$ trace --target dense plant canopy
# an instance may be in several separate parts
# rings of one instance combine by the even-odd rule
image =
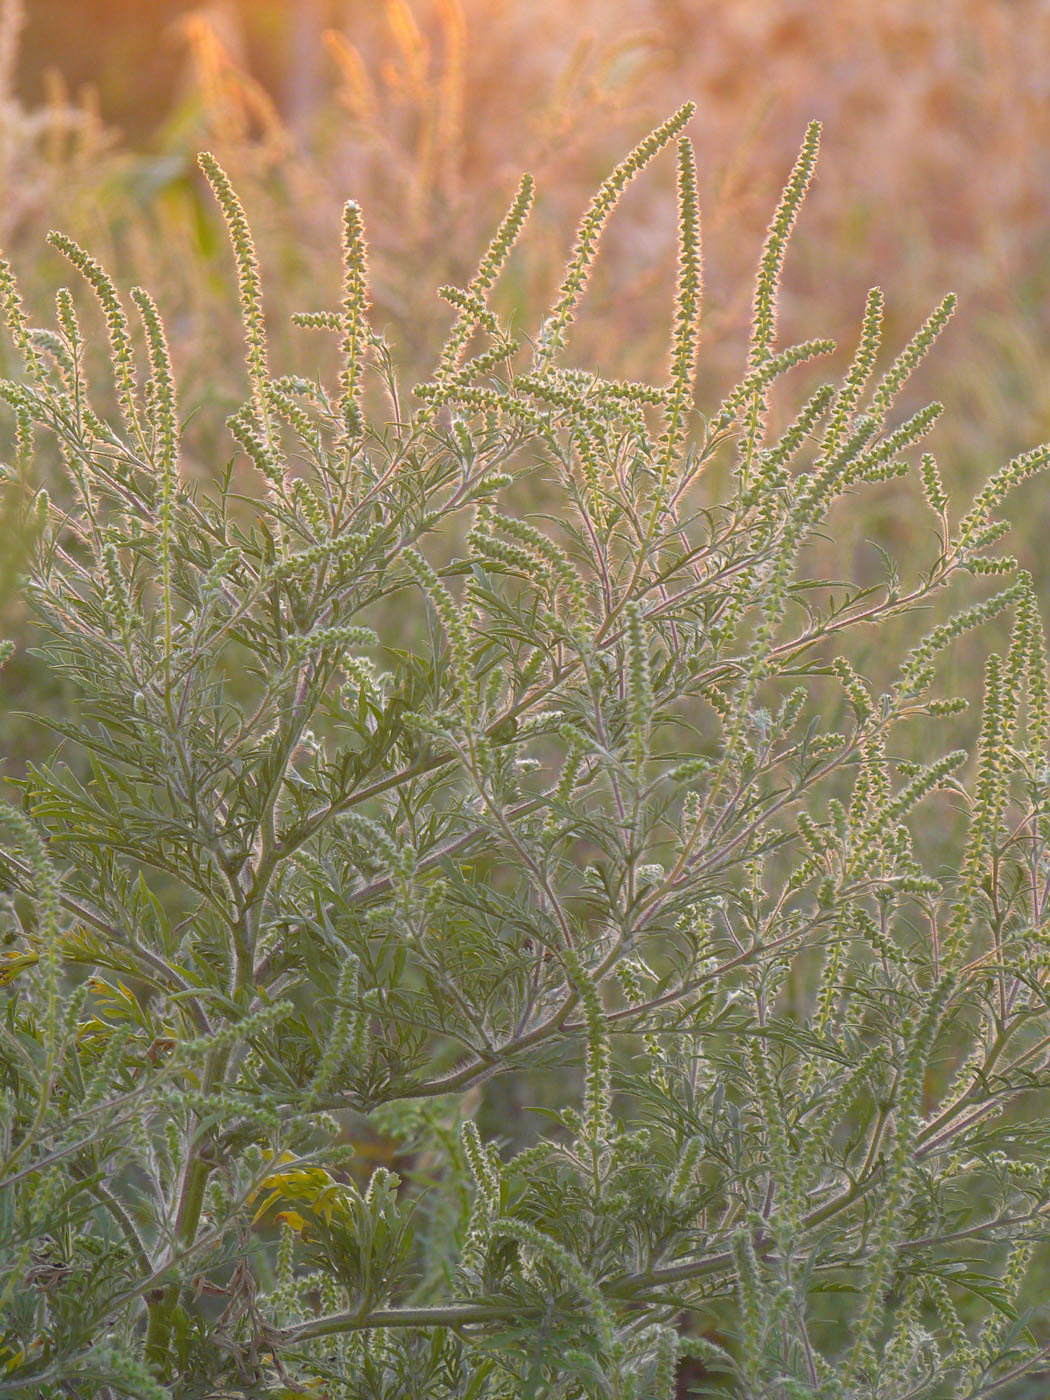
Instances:
[[[1004,1392],[1049,1353],[1045,1303],[1024,1290],[1050,1200],[1046,1114],[1050,700],[1043,626],[1030,576],[991,550],[1007,528],[994,517],[1010,488],[1050,463],[1047,447],[1014,459],[956,516],[930,453],[917,464],[935,546],[907,581],[890,559],[878,586],[808,576],[807,549],[854,491],[904,475],[941,408],[896,409],[909,377],[953,312],[950,296],[880,372],[881,291],[869,293],[857,348],[843,375],[813,384],[785,419],[773,384],[830,356],[831,341],[777,344],[777,292],[787,241],[815,168],[820,128],[810,126],[761,252],[744,377],[705,417],[694,410],[702,273],[697,180],[682,108],[607,177],[584,216],[552,307],[531,341],[488,301],[526,221],[534,192],[527,177],[468,286],[441,288],[456,318],[429,380],[407,391],[368,306],[365,227],[356,203],[345,206],[343,304],[296,319],[338,339],[342,368],[334,384],[270,368],[259,270],[243,207],[215,159],[200,161],[230,230],[245,338],[248,397],[227,422],[238,453],[203,481],[180,469],[181,415],[160,312],[146,290],[132,289],[138,329],[102,266],[61,233],[51,239],[95,293],[109,336],[111,380],[92,398],[89,352],[70,291],[58,293],[55,330],[31,326],[6,263],[0,293],[22,373],[0,387],[15,432],[7,479],[12,552],[25,539],[25,592],[48,666],[75,697],[47,763],[31,763],[1,813],[6,953],[0,1049],[0,1396],[671,1398],[685,1357],[698,1392],[756,1397],[967,1397]],[[677,141],[680,268],[665,383],[611,382],[568,361],[570,333],[606,223],[630,180]],[[988,656],[980,733],[971,746],[937,668],[956,636],[998,618],[1013,618],[1005,653]],[[983,590],[901,645],[892,683],[876,691],[857,667],[877,628],[880,675],[908,620],[963,574]],[[485,1132],[487,1097],[509,1082],[542,1107],[532,1126]],[[57,448],[55,500],[28,485]],[[377,1139],[394,1144],[394,1164],[369,1156]]]

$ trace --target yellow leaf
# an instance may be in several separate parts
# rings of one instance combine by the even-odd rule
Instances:
[[[25,1350],[23,1348],[9,1357],[5,1362],[5,1370],[9,1372],[15,1370],[25,1360]],[[5,1349],[5,1356],[9,1349]]]
[[[293,1229],[297,1231],[304,1240],[307,1238],[307,1223],[301,1215],[294,1211],[281,1211],[275,1217],[275,1221],[289,1224]]]
[[[4,955],[3,964],[0,968],[0,987],[5,986],[27,967],[35,965],[40,960],[36,953],[22,953],[11,951]]]

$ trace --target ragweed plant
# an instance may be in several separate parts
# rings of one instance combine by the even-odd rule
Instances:
[[[268,352],[261,276],[244,209],[215,159],[201,161],[230,231],[245,341],[248,394],[227,425],[240,454],[202,483],[181,470],[181,408],[159,308],[141,288],[125,299],[93,257],[61,234],[51,238],[101,306],[112,351],[115,413],[93,409],[75,298],[59,293],[55,330],[32,326],[6,263],[0,297],[21,373],[0,386],[18,449],[6,471],[31,545],[23,592],[39,623],[45,660],[79,698],[49,762],[30,766],[0,811],[6,952],[0,1050],[0,1397],[220,1396],[671,1400],[684,1357],[710,1391],[765,1400],[986,1396],[1037,1370],[1049,1349],[1045,1304],[1031,1285],[1050,1203],[1046,1116],[1050,946],[1050,701],[1044,633],[1030,576],[992,549],[1006,528],[995,516],[1011,487],[1050,463],[1045,446],[1012,460],[957,514],[931,453],[916,463],[937,545],[912,578],[870,588],[806,575],[806,549],[842,497],[907,473],[941,406],[895,415],[897,397],[953,310],[948,298],[879,374],[882,293],[869,294],[857,350],[843,375],[810,385],[787,422],[774,411],[773,386],[832,354],[832,342],[777,343],[778,286],[788,239],[816,165],[819,128],[809,129],[760,256],[751,347],[740,384],[702,417],[694,409],[702,275],[698,182],[683,108],[606,179],[583,219],[552,309],[530,339],[488,302],[533,201],[527,178],[468,286],[441,289],[457,317],[429,380],[407,391],[369,309],[365,220],[355,203],[344,212],[342,304],[297,319],[336,340],[343,366],[334,383],[276,371]],[[565,352],[607,220],[630,181],[677,143],[680,273],[664,382],[614,382],[566,363]],[[946,740],[962,703],[938,685],[938,667],[960,633],[994,623],[1007,642],[989,656],[975,752]],[[486,1087],[502,1076],[531,1086],[564,1066],[545,1133],[527,1145],[483,1130]],[[963,575],[977,580],[949,620],[904,640],[893,684],[875,694],[853,638],[887,637]],[[372,1167],[361,1146],[370,1127],[396,1140],[405,1165]],[[34,461],[58,449],[57,498],[30,492]],[[897,758],[897,738],[919,729],[930,754],[923,765]],[[557,511],[529,517],[520,500],[538,479]]]

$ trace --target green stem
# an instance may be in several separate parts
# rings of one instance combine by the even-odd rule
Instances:
[[[178,1302],[180,1288],[178,1283],[171,1283],[148,1303],[149,1318],[145,1346],[146,1362],[162,1374],[166,1371],[173,1313]],[[181,1244],[192,1243],[200,1218],[209,1171],[209,1167],[201,1161],[198,1151],[185,1174],[176,1235]]]
[[[360,1330],[368,1330],[383,1327],[455,1327],[467,1324],[506,1319],[516,1315],[513,1309],[485,1303],[459,1303],[450,1305],[379,1309],[368,1312],[346,1312],[324,1316],[285,1330],[277,1335],[282,1346],[291,1346],[312,1338]]]
[[[203,1155],[207,1140],[197,1133],[193,1138],[183,1175],[175,1227],[176,1245],[189,1246],[193,1244],[199,1227],[211,1165]],[[148,1323],[145,1347],[146,1362],[162,1375],[166,1374],[173,1314],[179,1300],[180,1286],[178,1282],[172,1282],[148,1302]],[[224,1047],[211,1052],[203,1080],[204,1093],[210,1092],[223,1078],[230,1052]]]

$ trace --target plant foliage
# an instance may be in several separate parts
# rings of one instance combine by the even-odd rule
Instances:
[[[24,586],[48,665],[78,697],[48,762],[29,765],[0,814],[6,954],[0,1048],[0,1396],[283,1397],[672,1400],[685,1358],[705,1392],[786,1400],[978,1400],[1037,1370],[1048,1351],[1046,1307],[1024,1290],[1048,1211],[1050,707],[1044,634],[1030,576],[992,550],[1006,492],[1050,462],[1042,447],[1002,468],[956,521],[932,454],[916,465],[937,546],[908,584],[892,564],[877,588],[807,576],[806,549],[845,497],[908,471],[941,406],[894,414],[894,403],[954,309],[948,297],[879,377],[882,293],[870,293],[855,357],[781,422],[779,381],[835,350],[828,340],[778,345],[778,293],[787,240],[814,172],[820,128],[811,125],[762,249],[744,377],[705,417],[694,410],[702,277],[699,202],[685,107],[652,133],[607,178],[583,218],[553,305],[531,341],[489,303],[534,198],[526,178],[469,285],[441,289],[456,318],[430,379],[408,393],[369,311],[364,217],[346,205],[342,304],[297,319],[337,338],[343,368],[333,384],[271,368],[260,272],[243,207],[215,159],[200,161],[230,231],[244,331],[248,394],[227,421],[238,452],[222,470],[193,474],[180,453],[181,408],[159,309],[141,288],[126,302],[97,261],[63,235],[51,237],[102,308],[113,381],[95,396],[74,296],[58,293],[55,330],[29,324],[10,268],[0,265],[0,299],[22,372],[0,386],[15,436],[6,484],[29,552]],[[571,330],[607,221],[630,180],[677,142],[680,268],[665,383],[612,382],[568,362]],[[948,747],[960,701],[938,692],[938,670],[955,637],[1012,616],[1006,654],[989,656],[977,741]],[[481,1131],[486,1088],[502,1077],[531,1086],[565,1068],[539,1140]],[[986,591],[902,644],[892,682],[866,679],[855,638],[896,645],[908,622],[965,573]],[[58,451],[61,499],[28,489],[36,459]],[[367,1158],[369,1132],[398,1144],[399,1171]],[[897,738],[921,730],[924,764],[896,757]]]

